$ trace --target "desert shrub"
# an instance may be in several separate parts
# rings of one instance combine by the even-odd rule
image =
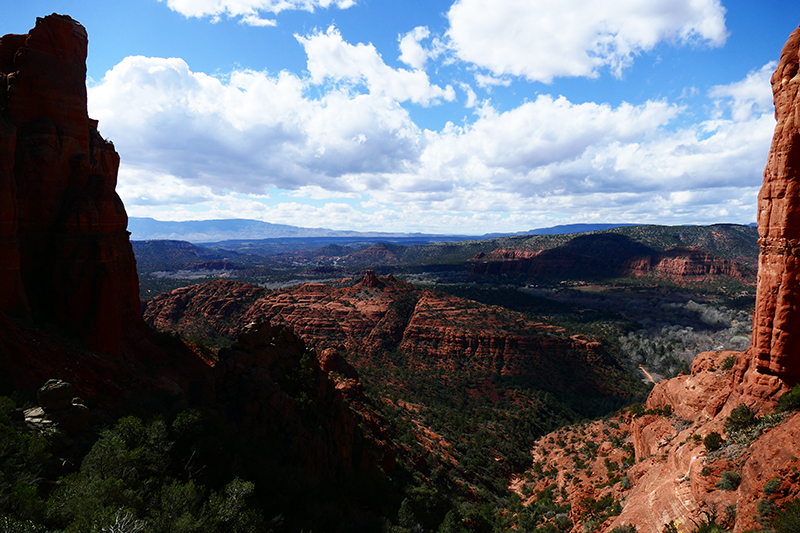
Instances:
[[[705,448],[709,453],[717,450],[722,447],[723,441],[721,435],[717,432],[710,432],[703,440]]]
[[[636,527],[633,525],[623,525],[625,526],[620,526],[613,529],[610,533],[636,533]]]
[[[800,499],[795,499],[786,504],[786,505],[781,511],[777,512],[773,521],[772,522],[772,527],[776,533],[795,533],[800,532]]]
[[[724,427],[726,433],[741,431],[746,429],[756,423],[756,413],[744,403],[733,409],[733,410],[727,419],[725,420]]]
[[[722,364],[720,368],[724,371],[728,371],[733,369],[734,366],[736,361],[736,357],[734,356],[729,356],[724,359]]]
[[[640,403],[634,403],[634,404],[630,406],[628,410],[631,415],[635,417],[637,417],[642,416],[645,412],[645,406]]]
[[[741,481],[741,476],[738,472],[732,471],[723,471],[719,480],[716,485],[716,488],[727,491],[732,491],[737,489]]]
[[[664,527],[662,531],[664,533],[678,533],[678,529],[674,521],[670,521],[669,523],[664,524]]]
[[[756,518],[757,521],[763,525],[767,526],[770,524],[772,517],[777,513],[777,508],[773,500],[765,498],[757,501],[756,507],[759,514]]]
[[[800,386],[794,386],[792,390],[785,394],[780,398],[776,407],[776,410],[781,411],[791,411],[800,409]]]
[[[781,484],[781,480],[779,477],[775,477],[766,482],[763,488],[764,494],[768,496],[772,494],[777,491]]]
[[[0,514],[6,514],[22,521],[37,518],[43,510],[38,488],[42,473],[50,458],[47,441],[42,435],[28,430],[24,423],[14,420],[15,405],[10,399],[4,397],[0,399]],[[14,525],[18,528],[23,526]]]

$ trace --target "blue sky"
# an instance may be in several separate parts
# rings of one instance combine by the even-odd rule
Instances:
[[[788,35],[800,24],[800,3],[793,0],[462,0],[452,1],[300,0],[29,0],[4,11],[0,34],[28,32],[38,15],[67,13],[84,25],[89,32],[88,87],[90,116],[100,120],[100,133],[113,141],[122,159],[117,189],[130,215],[169,220],[248,218],[299,226],[362,230],[474,234],[521,231],[558,224],[616,222],[675,224],[748,223],[755,220],[756,200],[774,126],[769,78]]]

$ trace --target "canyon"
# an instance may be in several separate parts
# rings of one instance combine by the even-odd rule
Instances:
[[[768,526],[776,510],[800,495],[798,471],[800,415],[775,409],[779,399],[799,382],[800,355],[796,347],[798,311],[793,302],[797,284],[795,247],[799,234],[796,185],[800,146],[800,76],[800,27],[788,39],[772,78],[777,124],[759,197],[759,267],[752,343],[746,352],[714,351],[696,355],[690,373],[657,383],[647,399],[646,406],[605,422],[570,427],[540,439],[531,451],[538,467],[511,484],[530,504],[537,499],[532,494],[554,484],[567,488],[564,500],[572,503],[572,519],[590,523],[605,531],[630,525],[640,532],[693,531],[702,524],[713,524],[738,533]],[[603,498],[625,502],[616,512],[599,515],[591,504]],[[744,412],[748,421],[734,424]],[[587,477],[585,468],[600,475]],[[626,469],[616,470],[627,459]],[[707,440],[716,433],[717,443]],[[579,449],[589,443],[588,452]]]
[[[225,279],[173,290],[142,304],[125,209],[115,190],[120,157],[86,112],[86,29],[67,15],[41,17],[28,35],[6,35],[0,39],[0,369],[0,392],[28,397],[51,377],[70,382],[88,409],[88,428],[76,429],[89,447],[111,420],[137,410],[171,417],[190,406],[216,418],[236,443],[218,454],[232,465],[230,475],[267,478],[273,500],[263,504],[272,513],[287,512],[285,529],[354,530],[408,520],[411,499],[429,530],[462,508],[497,507],[509,527],[569,527],[573,532],[635,526],[637,532],[694,531],[704,520],[738,532],[768,525],[775,511],[800,495],[800,414],[779,404],[800,381],[797,292],[800,229],[797,185],[800,151],[800,28],[790,36],[772,78],[777,124],[759,198],[759,256],[752,346],[743,352],[713,351],[696,355],[690,373],[656,383],[645,403],[613,413],[643,387],[598,340],[502,307],[483,304],[367,271],[362,276],[274,291]],[[686,246],[656,251],[622,233],[609,232],[541,250],[501,247],[472,259],[474,275],[582,273],[591,266],[604,275],[654,276],[684,282],[722,276],[746,282],[754,276],[747,263]],[[396,262],[402,250],[385,245],[361,252],[363,261]],[[74,473],[80,460],[54,447],[57,474]],[[464,511],[461,528],[491,530],[485,517]],[[439,415],[441,427],[462,424],[470,431],[443,436],[430,421]],[[497,429],[502,419],[525,435],[517,441]],[[519,498],[517,507],[495,486],[499,477]],[[601,415],[606,418],[554,429],[568,421]],[[559,510],[537,513],[547,500]],[[530,452],[517,448],[537,435]],[[224,266],[223,258],[207,258],[210,266]],[[406,400],[413,391],[428,404]],[[445,501],[457,493],[460,504]]]

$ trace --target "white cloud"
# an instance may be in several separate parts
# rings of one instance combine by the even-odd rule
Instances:
[[[601,68],[608,67],[618,77],[639,53],[651,50],[659,43],[665,41],[677,44],[702,43],[720,47],[728,37],[724,17],[725,11],[719,0],[537,0],[457,0],[448,13],[450,27],[447,34],[458,58],[487,69],[496,75],[522,76],[532,81],[551,82],[554,77],[575,76],[597,77]]]
[[[261,18],[256,15],[246,15],[241,18],[240,23],[247,25],[259,27],[277,26],[277,21],[273,19],[267,19]]]
[[[460,83],[459,85],[461,89],[465,92],[467,96],[467,100],[464,107],[471,108],[476,106],[478,102],[476,93],[474,91],[468,84],[464,83]]]
[[[713,86],[708,95],[717,100],[717,108],[720,113],[722,105],[727,104],[734,120],[741,121],[749,120],[753,115],[769,112],[773,109],[773,99],[772,88],[770,79],[778,63],[773,61],[765,65],[760,69],[749,72],[745,79],[726,85]]]
[[[235,71],[226,81],[191,71],[181,59],[128,57],[106,74],[101,83],[89,89],[91,114],[101,121],[103,134],[112,139],[129,164],[137,167],[170,174],[191,182],[217,188],[232,187],[251,193],[257,193],[270,186],[293,189],[306,185],[317,185],[335,191],[349,191],[366,184],[357,185],[352,176],[367,174],[372,177],[365,183],[375,187],[379,174],[394,172],[418,157],[418,130],[404,109],[386,96],[366,94],[351,96],[333,89],[318,100],[305,98],[305,81],[285,72],[273,77],[263,72]]]
[[[265,19],[259,16],[260,13],[271,13],[276,15],[285,10],[302,10],[312,12],[317,8],[325,8],[336,7],[340,9],[345,9],[355,5],[355,0],[158,0],[165,1],[170,9],[181,14],[187,18],[192,17],[196,18],[209,17],[215,22],[219,21],[223,15],[229,18],[240,18],[240,23],[256,26],[275,26],[277,21],[270,19]]]
[[[498,77],[477,73],[476,72],[475,77],[476,81],[481,88],[490,88],[493,86],[510,86],[511,82],[510,78],[504,77]]]
[[[440,99],[451,101],[455,99],[455,93],[452,87],[448,86],[443,89],[431,83],[427,74],[421,70],[393,69],[386,65],[373,45],[360,43],[355,45],[345,42],[337,29],[332,26],[325,32],[317,32],[308,36],[295,36],[302,45],[308,57],[307,67],[313,83],[322,84],[328,80],[353,84],[364,83],[373,95],[386,96],[398,102],[410,101],[425,105],[436,103]]]
[[[435,131],[419,129],[399,102],[408,95],[385,81],[364,81],[370,92],[363,95],[349,86],[354,56],[366,58],[359,76],[394,77],[371,46],[346,44],[334,31],[305,38],[315,62],[306,79],[287,73],[237,71],[222,79],[195,72],[181,59],[127,57],[89,90],[90,115],[100,120],[100,131],[113,140],[123,159],[118,189],[131,215],[174,219],[221,218],[254,218],[293,225],[373,230],[481,233],[593,220],[667,223],[748,222],[754,219],[756,195],[775,122],[763,96],[764,67],[739,82],[715,88],[709,94],[709,103],[728,101],[733,111],[728,119],[720,115],[694,125],[675,127],[687,114],[682,107],[664,100],[614,106],[544,95],[502,113],[471,95],[469,85],[460,85],[476,113],[472,121]],[[278,204],[264,195],[274,186],[292,201]],[[333,49],[341,52],[338,61],[324,61]],[[311,98],[308,88],[316,83],[319,91]],[[340,83],[323,84],[333,78]]]
[[[401,52],[399,59],[408,65],[415,69],[424,71],[426,63],[428,59],[428,52],[421,46],[420,42],[430,36],[430,32],[428,28],[420,25],[410,32],[406,33],[400,40],[399,48]]]

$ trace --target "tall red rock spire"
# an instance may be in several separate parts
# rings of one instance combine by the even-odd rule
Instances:
[[[771,79],[777,123],[758,201],[758,223],[761,247],[752,345],[748,352],[748,367],[739,369],[739,373],[746,370],[742,385],[744,393],[755,396],[770,397],[783,388],[800,382],[800,297],[797,290],[800,285],[800,27],[792,33],[783,49],[778,66]]]
[[[13,315],[29,315],[37,321],[56,325],[62,332],[86,342],[92,349],[118,354],[125,329],[140,323],[140,308],[135,260],[126,230],[127,218],[122,202],[115,192],[119,157],[112,144],[102,138],[87,113],[86,71],[87,33],[83,26],[69,17],[55,14],[39,19],[28,35],[6,35],[0,39],[0,310]]]

